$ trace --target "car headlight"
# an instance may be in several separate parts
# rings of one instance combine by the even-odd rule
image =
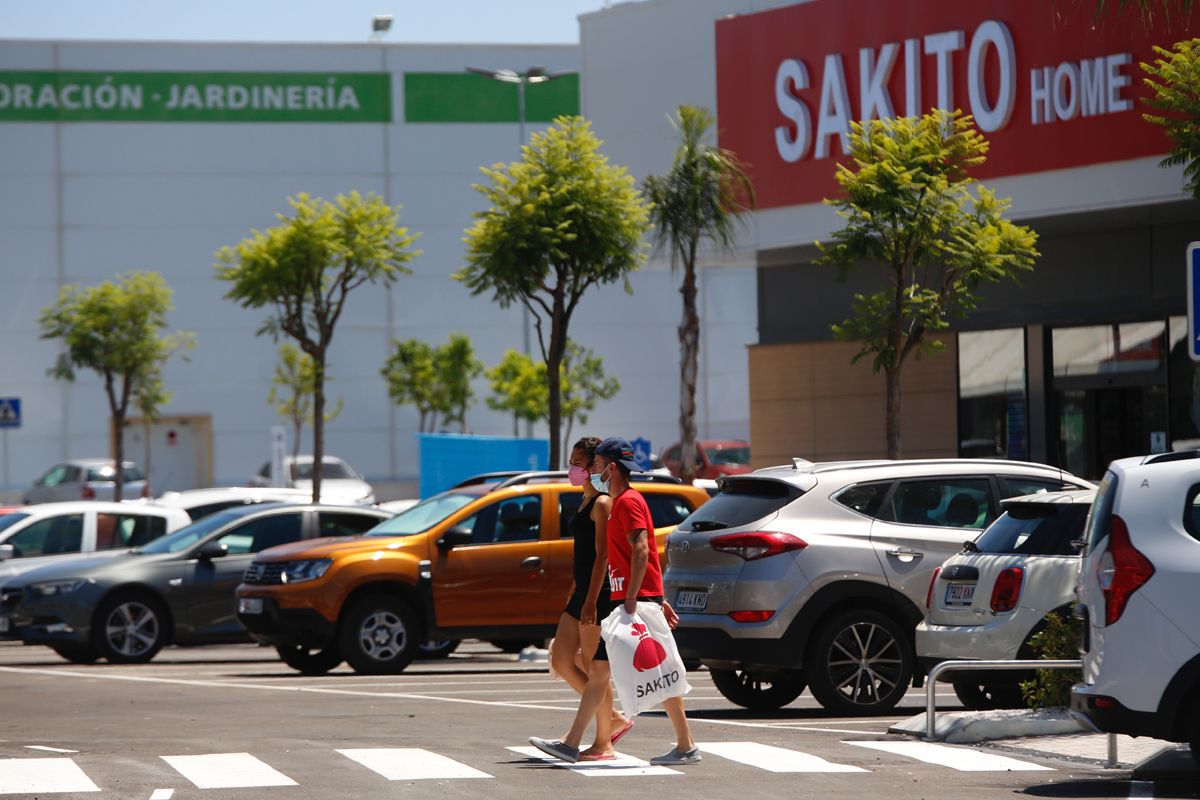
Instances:
[[[63,595],[77,590],[92,582],[88,579],[69,579],[67,580],[50,581],[31,584],[29,588],[33,595],[45,597]]]
[[[281,575],[281,583],[298,583],[319,578],[324,574],[332,563],[332,559],[321,559],[317,560],[307,560],[287,563]]]

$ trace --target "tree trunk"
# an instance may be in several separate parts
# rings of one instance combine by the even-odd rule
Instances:
[[[124,450],[123,433],[125,418],[125,405],[117,400],[114,387],[114,377],[111,372],[105,372],[105,388],[110,404],[110,410],[113,427],[112,437],[115,462],[114,490],[113,501],[119,503],[123,498],[124,481],[123,460]]]
[[[519,436],[519,421],[518,416],[516,412],[514,412],[513,417],[513,437],[516,438]]]
[[[143,412],[142,418],[143,428],[143,454],[144,458],[143,467],[143,471],[146,489],[145,496],[149,497],[153,497],[153,492],[150,482],[150,474],[152,466],[151,426],[151,422],[148,416]]]
[[[549,399],[549,443],[550,451],[548,468],[554,470],[561,469],[562,409],[561,386],[561,364],[565,348],[565,337],[563,289],[558,288],[554,295],[550,342],[547,355],[547,379]]]
[[[695,244],[692,245],[689,262],[684,264],[685,276],[681,291],[683,299],[683,319],[678,331],[681,350],[680,375],[680,417],[681,455],[680,478],[685,483],[690,483],[696,479],[696,462],[697,458],[696,393],[698,375],[699,321],[697,309],[697,292],[695,266]]]
[[[566,421],[566,429],[562,441],[562,452],[569,455],[571,452],[571,443],[574,418],[569,416]]]
[[[898,362],[895,366],[885,369],[886,405],[885,415],[886,425],[887,455],[889,459],[901,459],[901,441],[900,420],[901,404],[900,383],[901,369]]]
[[[313,399],[314,406],[313,433],[312,499],[312,503],[319,503],[321,495],[321,484],[324,449],[325,401],[325,379],[326,355],[323,346],[314,357],[314,367],[315,387]]]
[[[293,416],[293,444],[292,453],[294,462],[299,455],[301,447],[301,443],[303,419],[301,415],[298,414]]]

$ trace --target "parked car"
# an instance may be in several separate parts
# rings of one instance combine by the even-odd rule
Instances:
[[[22,503],[29,504],[76,500],[112,500],[115,495],[116,468],[113,459],[94,458],[68,460],[55,465],[35,481],[33,486],[25,493]],[[124,460],[123,491],[122,499],[132,499],[147,496],[148,485],[140,468],[132,462]]]
[[[346,462],[336,457],[327,455],[322,458],[322,502],[348,504],[370,504],[375,502],[374,490],[368,482]],[[310,455],[301,455],[294,457],[289,456],[284,459],[286,487],[307,490],[311,495],[314,458]],[[270,463],[268,461],[249,481],[249,485],[256,487],[271,487]]]
[[[808,686],[821,705],[842,714],[876,713],[892,708],[920,675],[913,641],[933,570],[998,515],[1000,499],[1032,492],[1091,487],[1087,482],[1051,466],[1008,461],[953,459],[812,463],[796,458],[792,465],[721,478],[721,492],[687,518],[670,538],[664,591],[682,619],[674,634],[682,657],[707,664],[716,687],[730,701],[749,708],[776,708],[791,702]]]
[[[1200,451],[1121,459],[1111,463],[1102,482],[1087,523],[1086,548],[1079,576],[1080,614],[1083,620],[1082,681],[1072,688],[1071,709],[1075,716],[1099,731],[1190,743],[1193,759],[1200,765],[1200,576]]]
[[[237,619],[234,591],[253,556],[268,547],[304,539],[361,534],[391,515],[372,508],[273,504],[238,507],[218,512],[118,557],[82,556],[26,573],[6,582],[0,593],[0,616],[23,643],[48,645],[69,661],[87,663],[102,657],[113,663],[146,663],[167,643],[190,645],[250,640]],[[309,574],[319,566],[309,564]]]
[[[153,505],[184,510],[193,521],[228,508],[265,503],[282,503],[303,504],[308,503],[311,498],[311,489],[244,487],[218,487],[167,492],[151,501]]]
[[[1087,515],[1096,490],[1073,490],[1060,492],[1038,493],[1002,501],[1003,513],[976,540],[965,542],[963,552],[950,557],[933,573],[926,599],[927,616],[916,628],[917,655],[926,671],[943,660],[1004,660],[1037,658],[1029,641],[1044,628],[1047,614],[1071,615],[1076,598],[1075,585],[1079,567],[1079,548]],[[1032,678],[1032,673],[1011,670],[990,672],[971,671],[947,674],[942,680],[950,680],[959,699],[971,710],[1024,707],[1019,682]]]
[[[705,440],[697,442],[696,469],[695,478],[716,479],[726,475],[744,474],[750,472],[750,444],[743,440]],[[681,475],[681,444],[675,444],[663,451],[661,459],[662,466],[669,470],[670,474],[677,476]]]
[[[355,540],[320,540],[273,548],[257,556],[238,589],[238,618],[261,641],[275,646],[288,666],[309,674],[325,672],[345,660],[359,673],[401,672],[417,655],[419,643],[454,643],[468,637],[486,639],[506,649],[553,635],[571,584],[573,542],[565,536],[570,518],[581,501],[582,490],[567,483],[565,472],[534,472],[483,482],[471,481],[425,500]],[[671,477],[636,482],[649,504],[660,553],[670,530],[708,499],[706,494]]]

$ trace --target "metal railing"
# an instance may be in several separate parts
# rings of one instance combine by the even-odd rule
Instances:
[[[1021,670],[1026,671],[1032,669],[1082,669],[1082,660],[956,660],[940,662],[929,671],[926,687],[926,740],[934,739],[935,733],[935,687],[938,679],[943,673],[959,671],[984,670]]]

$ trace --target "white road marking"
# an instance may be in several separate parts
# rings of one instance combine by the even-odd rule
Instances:
[[[861,768],[849,765],[833,763],[811,754],[753,742],[731,742],[705,743],[697,743],[703,753],[713,755],[750,766],[776,773],[829,773],[868,772]]]
[[[1147,781],[1130,781],[1130,790],[1129,799],[1135,800],[1154,799],[1154,783]]]
[[[342,749],[337,752],[392,781],[403,780],[477,778],[492,778],[493,776],[449,758],[427,750],[415,748],[382,748],[378,749]]]
[[[102,791],[70,758],[33,758],[29,759],[0,759],[0,794],[95,792]]]
[[[34,745],[26,745],[25,748],[28,749],[60,753],[77,753],[80,752],[76,750],[57,748],[48,746]]]
[[[176,756],[161,756],[161,758],[198,788],[242,788],[272,786],[288,786],[297,785],[295,781],[248,753],[215,754]]]
[[[173,797],[174,789],[168,788],[161,788],[155,790],[152,794],[149,800],[169,800]]]
[[[507,747],[510,751],[589,777],[615,777],[681,775],[684,773],[666,767],[651,765],[647,762],[618,752],[616,760],[600,762],[569,763],[547,755],[533,747]]]
[[[843,743],[887,752],[960,771],[1054,771],[1053,768],[989,753],[980,752],[969,748],[928,742],[910,741],[887,742],[883,741],[852,741]]]

